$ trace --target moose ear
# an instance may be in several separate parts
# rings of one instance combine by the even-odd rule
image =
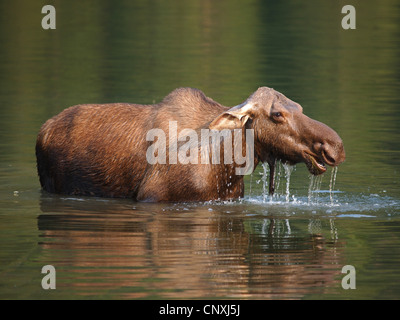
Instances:
[[[217,130],[230,129],[236,129],[243,128],[250,116],[247,113],[248,105],[238,105],[221,114],[210,123],[209,128]]]

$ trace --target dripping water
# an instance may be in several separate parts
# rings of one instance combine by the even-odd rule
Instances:
[[[271,174],[269,166],[266,162],[261,164],[262,170],[259,172],[260,178],[253,177],[253,175],[250,176],[250,185],[249,194],[250,198],[258,196],[253,192],[259,188],[254,189],[253,182],[254,180],[261,187],[262,193],[262,197],[260,201],[264,203],[268,202],[273,203],[274,201],[283,202],[288,204],[292,201],[296,204],[303,203],[308,206],[313,205],[320,205],[322,201],[329,206],[335,206],[334,191],[337,174],[337,167],[333,167],[330,175],[329,186],[329,190],[322,190],[323,175],[314,176],[310,174],[309,179],[308,196],[306,197],[304,202],[293,195],[291,193],[290,187],[292,175],[296,168],[296,166],[292,166],[288,164],[277,161],[274,180],[275,182],[275,192],[273,196],[269,195],[269,181],[270,183],[269,175]],[[329,198],[325,200],[324,194],[327,195],[329,191]],[[278,189],[280,185],[282,188]]]
[[[251,198],[252,188],[253,174],[255,172],[252,172],[250,176],[250,180],[249,191],[249,195]]]
[[[268,164],[264,163],[262,163],[263,170],[263,174],[261,180],[263,184],[263,202],[265,202],[268,192],[268,184],[269,168]]]
[[[276,168],[274,177],[275,187],[275,192],[273,196],[273,197],[278,198],[279,196],[279,191],[280,181],[282,173],[282,163],[279,161],[277,161],[276,164]],[[272,201],[272,196],[271,199]]]
[[[285,198],[287,204],[289,202],[290,192],[290,178],[293,171],[295,167],[288,164],[283,164],[284,170],[285,170],[286,186],[286,191]]]
[[[323,175],[313,176],[315,175],[310,175],[310,182],[308,192],[308,203],[309,205],[313,204],[317,204],[318,202],[319,193],[321,186]]]
[[[288,204],[290,197],[290,179],[291,175],[294,170],[295,166],[293,166],[279,162],[276,164],[276,168],[274,176],[275,186],[275,194],[269,197],[269,184],[270,178],[269,180],[270,170],[268,163],[261,163],[263,170],[260,174],[262,179],[256,181],[257,184],[262,183],[262,196],[263,202],[267,202],[268,196],[271,202],[274,198],[278,198],[282,195],[279,192],[279,187],[281,183],[281,178],[283,175],[283,170],[286,181],[285,199]],[[252,177],[251,175],[250,182],[250,197],[251,195],[251,191]]]
[[[333,206],[333,192],[336,180],[336,177],[338,168],[337,166],[332,168],[330,182],[329,186],[329,190],[331,206]]]

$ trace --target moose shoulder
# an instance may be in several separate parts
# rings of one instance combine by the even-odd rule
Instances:
[[[76,195],[131,198],[140,201],[191,201],[238,198],[244,195],[243,174],[251,172],[259,162],[267,162],[273,172],[277,160],[291,164],[304,162],[311,173],[317,175],[326,171],[326,165],[337,166],[345,160],[345,154],[342,141],[336,132],[323,123],[311,119],[303,114],[302,107],[271,88],[261,87],[243,103],[231,108],[226,107],[205,96],[200,90],[189,88],[176,89],[157,104],[149,105],[127,104],[123,103],[79,105],[68,108],[46,122],[39,132],[36,145],[37,167],[42,188],[49,192]],[[270,193],[274,191],[273,173],[271,174]]]

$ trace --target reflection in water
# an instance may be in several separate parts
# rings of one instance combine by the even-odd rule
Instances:
[[[55,265],[57,272],[57,287],[72,294],[104,296],[112,293],[113,297],[144,298],[194,298],[198,297],[237,298],[301,298],[308,294],[318,294],[339,286],[338,278],[342,266],[340,262],[343,244],[338,239],[333,220],[327,226],[320,220],[291,219],[245,215],[240,212],[240,205],[231,208],[231,213],[222,212],[227,207],[208,203],[194,206],[130,203],[132,202],[80,198],[70,199],[46,195],[41,198],[42,213],[38,218],[38,224],[41,234],[40,245],[43,250],[44,263]]]

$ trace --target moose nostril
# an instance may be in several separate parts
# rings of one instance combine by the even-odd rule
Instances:
[[[336,160],[332,157],[331,157],[324,149],[323,154],[327,162],[331,164],[335,164],[336,162]]]

